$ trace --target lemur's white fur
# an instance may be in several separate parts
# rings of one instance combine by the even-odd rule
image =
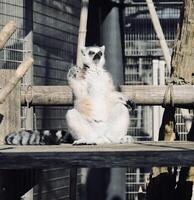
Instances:
[[[112,143],[131,142],[133,139],[127,135],[127,131],[129,124],[129,113],[127,108],[125,105],[128,98],[121,93],[116,91],[113,83],[112,78],[108,72],[104,69],[105,59],[104,55],[105,47],[104,46],[100,47],[84,47],[81,49],[82,55],[83,67],[72,67],[69,71],[67,76],[69,84],[73,91],[75,98],[74,104],[74,108],[68,111],[66,117],[69,130],[75,140],[74,144],[93,144]]]

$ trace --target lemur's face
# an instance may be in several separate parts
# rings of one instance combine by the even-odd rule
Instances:
[[[82,47],[81,50],[82,56],[82,60],[83,64],[90,68],[93,67],[99,67],[97,66],[103,67],[103,66],[105,63],[104,50],[105,52],[105,46],[101,46],[103,47]]]

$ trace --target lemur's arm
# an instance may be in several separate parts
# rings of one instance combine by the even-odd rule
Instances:
[[[135,102],[126,95],[121,92],[116,91],[112,91],[110,97],[111,95],[111,99],[113,103],[113,104],[120,103],[124,104],[127,108],[134,110],[135,110],[136,106]]]
[[[81,68],[77,67],[74,67],[70,68],[70,69],[67,75],[67,77],[68,83],[71,88],[73,91],[73,93],[76,99],[79,99],[87,95],[87,82],[85,80],[85,76],[84,72]]]
[[[133,111],[136,107],[136,105],[134,101],[124,94],[122,92],[116,91],[113,81],[113,80],[110,74],[108,73],[107,72],[108,77],[108,81],[110,90],[111,101],[114,103],[121,103],[125,105],[127,107],[132,109]]]

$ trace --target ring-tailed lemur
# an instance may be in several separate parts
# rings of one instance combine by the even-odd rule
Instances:
[[[72,67],[69,71],[67,77],[69,85],[72,89],[73,93],[75,97],[74,104],[74,108],[68,111],[66,115],[67,124],[70,132],[72,136],[75,140],[74,143],[75,145],[84,144],[92,144],[115,143],[119,143],[132,142],[133,140],[131,136],[127,136],[127,132],[129,124],[129,119],[128,105],[130,105],[133,109],[135,105],[133,101],[129,100],[128,97],[121,93],[116,91],[113,82],[111,75],[104,69],[105,61],[105,55],[104,57],[105,47],[104,46],[100,47],[85,47],[81,48],[81,51],[83,66],[79,67]]]

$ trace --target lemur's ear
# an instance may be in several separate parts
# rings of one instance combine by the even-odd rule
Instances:
[[[80,47],[81,52],[84,57],[86,52],[86,47]]]
[[[104,45],[100,47],[103,53],[105,52],[105,46]]]

